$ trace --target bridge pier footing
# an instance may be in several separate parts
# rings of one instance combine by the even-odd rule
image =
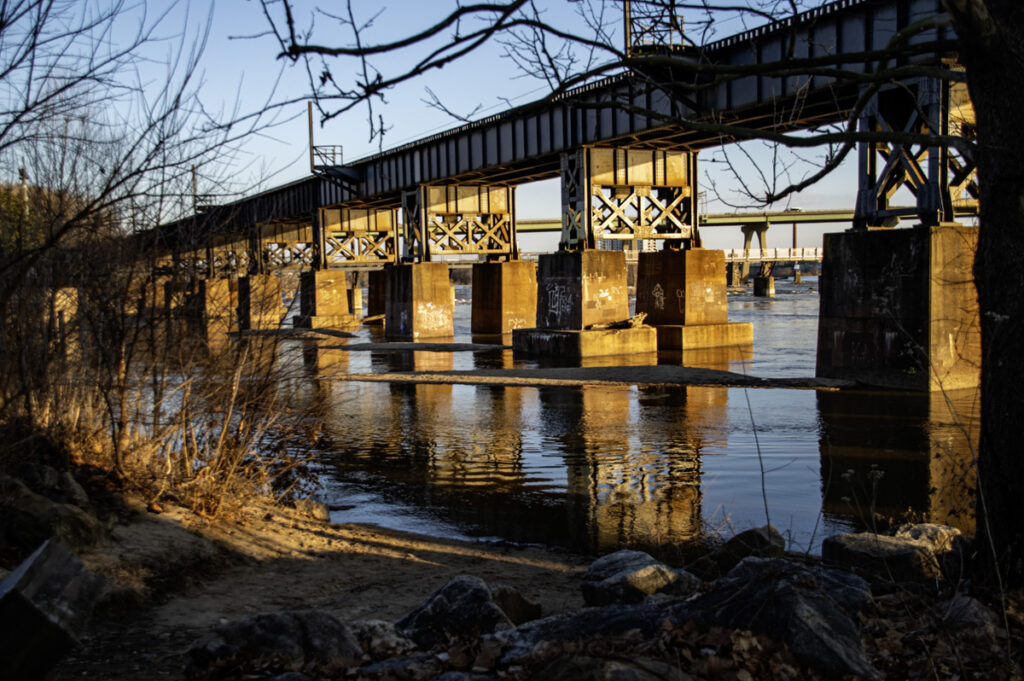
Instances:
[[[720,250],[691,249],[683,250],[666,249],[659,252],[639,253],[636,310],[647,314],[646,322],[657,329],[658,350],[682,350],[734,346],[750,346],[753,341],[752,323],[729,323],[728,318],[724,252]]]
[[[895,230],[850,232],[825,235],[822,271],[819,283],[820,301],[816,374],[820,377],[846,379],[883,387],[927,391],[977,387],[980,377],[980,325],[972,269],[978,229],[947,222],[937,226]]]
[[[238,280],[233,278],[199,279],[191,298],[189,319],[194,326],[194,334],[205,341],[221,341],[227,338],[228,334],[238,330],[236,317],[238,304]]]
[[[385,334],[386,339],[407,340],[418,340],[430,338],[449,338],[454,336],[454,288],[451,282],[448,265],[440,262],[421,262],[412,264],[390,264],[385,266],[386,285]]]
[[[472,305],[471,330],[473,334],[502,335],[511,334],[514,329],[532,327],[536,322],[537,298],[537,281],[536,266],[533,262],[513,260],[504,262],[477,263],[472,266]]]
[[[309,270],[300,273],[300,308],[299,315],[295,320],[295,327],[312,329],[319,328],[350,329],[358,324],[357,318],[350,313],[346,272],[334,270]]]
[[[657,348],[657,334],[654,328],[646,326],[631,328],[608,328],[613,324],[625,322],[629,317],[625,254],[620,251],[583,250],[571,252],[564,251],[540,255],[538,263],[537,328],[513,330],[513,355],[518,356],[554,356],[581,358],[598,356],[655,353]]]
[[[238,313],[239,327],[240,331],[255,330],[274,330],[279,328],[284,311],[282,303],[280,278],[270,274],[256,274],[238,278]]]

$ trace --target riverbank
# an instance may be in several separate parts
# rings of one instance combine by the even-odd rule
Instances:
[[[428,595],[458,574],[474,574],[489,583],[509,585],[540,606],[545,616],[580,608],[579,579],[588,562],[587,558],[545,548],[458,541],[355,525],[332,525],[290,508],[252,505],[235,521],[207,521],[180,507],[168,506],[153,514],[139,501],[128,501],[126,522],[115,527],[107,545],[79,552],[86,567],[106,577],[111,585],[103,596],[91,630],[78,649],[58,666],[53,679],[103,678],[117,680],[184,679],[185,653],[194,640],[217,624],[270,610],[320,609],[345,621],[364,619],[396,620],[418,606]]]
[[[849,646],[872,678],[1020,678],[1011,650],[1023,627],[1019,594],[1009,594],[1003,611],[970,597],[958,607],[957,584],[942,580],[893,583],[887,580],[865,582],[847,572],[821,571],[814,561],[781,555],[781,535],[752,531],[759,544],[751,555],[775,555],[747,577],[711,578],[715,560],[723,570],[741,558],[725,548],[687,567],[703,577],[669,567],[642,568],[625,582],[653,594],[636,602],[616,586],[595,601],[593,558],[545,548],[449,540],[364,526],[327,523],[308,511],[254,504],[231,521],[207,521],[176,505],[158,508],[128,499],[107,544],[78,552],[86,565],[109,582],[82,645],[56,667],[51,679],[99,678],[116,680],[187,679],[198,650],[221,650],[213,631],[242,633],[243,639],[229,644],[252,648],[246,637],[288,636],[288,632],[251,630],[254,622],[288,624],[281,611],[315,611],[319,622],[339,622],[360,632],[359,621],[409,619],[441,586],[505,585],[540,607],[540,617],[498,636],[469,636],[441,646],[377,656],[366,651],[359,673],[322,674],[303,666],[310,675],[287,678],[358,678],[433,679],[440,670],[483,665],[472,678],[530,678],[539,669],[545,679],[592,678],[589,674],[640,664],[642,680],[672,679],[833,678],[790,641],[794,621],[771,634],[757,630],[760,609],[795,607],[800,619],[828,650]],[[721,613],[732,603],[758,604],[757,590],[781,594],[738,616],[744,625],[702,622],[701,602],[722,599]],[[252,661],[244,675],[223,676],[212,667],[198,670],[199,678],[271,678],[284,662]],[[832,640],[837,617],[849,617],[847,642]],[[386,647],[402,637],[390,632],[372,644]],[[676,585],[650,586],[652,576]],[[450,679],[471,679],[466,673],[450,671]],[[489,646],[505,657],[486,658]],[[812,603],[826,614],[802,610]],[[601,607],[583,608],[589,582],[589,604]],[[509,668],[513,654],[526,655]],[[324,645],[312,638],[302,645]]]

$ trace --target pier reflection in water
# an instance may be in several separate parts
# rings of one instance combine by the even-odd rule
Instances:
[[[712,534],[727,534],[770,521],[790,537],[792,548],[816,551],[827,534],[871,527],[876,520],[927,519],[972,529],[974,500],[970,442],[976,438],[977,408],[973,393],[952,395],[952,412],[941,395],[874,392],[667,386],[518,387],[347,382],[330,378],[343,373],[519,368],[508,350],[482,352],[350,352],[348,358],[307,364],[311,398],[319,402],[323,433],[323,481],[335,522],[364,522],[448,536],[483,536],[602,552],[629,545],[663,554]],[[814,357],[802,344],[813,343],[813,293],[779,302],[779,314],[740,300],[740,313],[766,315],[757,326],[753,360],[744,352],[657,360],[766,375],[810,376]],[[363,343],[365,338],[327,344]]]

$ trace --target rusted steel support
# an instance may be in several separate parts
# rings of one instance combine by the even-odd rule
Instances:
[[[597,240],[632,240],[655,239],[676,242],[684,248],[699,245],[696,180],[697,170],[697,152],[620,148],[584,147],[562,156],[562,232],[561,247],[566,250],[595,249]]]
[[[977,205],[978,192],[976,166],[973,159],[962,150],[938,145],[861,142],[858,151],[859,188],[854,221],[854,229],[893,227],[902,219],[915,218],[925,227],[955,220],[955,209]],[[974,111],[964,84],[931,78],[918,78],[884,89],[876,95],[866,108],[858,124],[862,132],[917,133],[930,136],[943,135],[972,136],[974,126]],[[916,198],[916,207],[900,209],[892,205],[893,196],[904,187]]]
[[[427,262],[440,255],[463,254],[485,255],[489,258],[515,260],[519,256],[515,228],[515,211],[514,188],[509,186],[466,185],[422,186],[404,193],[402,204],[404,228],[404,257],[423,262]]]

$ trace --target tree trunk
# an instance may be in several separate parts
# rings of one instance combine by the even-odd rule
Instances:
[[[1004,585],[1024,585],[1024,504],[1020,498],[1024,475],[1024,455],[1020,430],[1024,425],[1024,292],[1024,89],[1024,3],[1020,0],[945,0],[960,39],[960,57],[967,70],[969,89],[977,115],[978,165],[981,213],[978,250],[974,268],[981,315],[982,351],[981,388],[982,419],[978,464],[978,554],[990,578],[996,576],[991,569],[997,566]]]

